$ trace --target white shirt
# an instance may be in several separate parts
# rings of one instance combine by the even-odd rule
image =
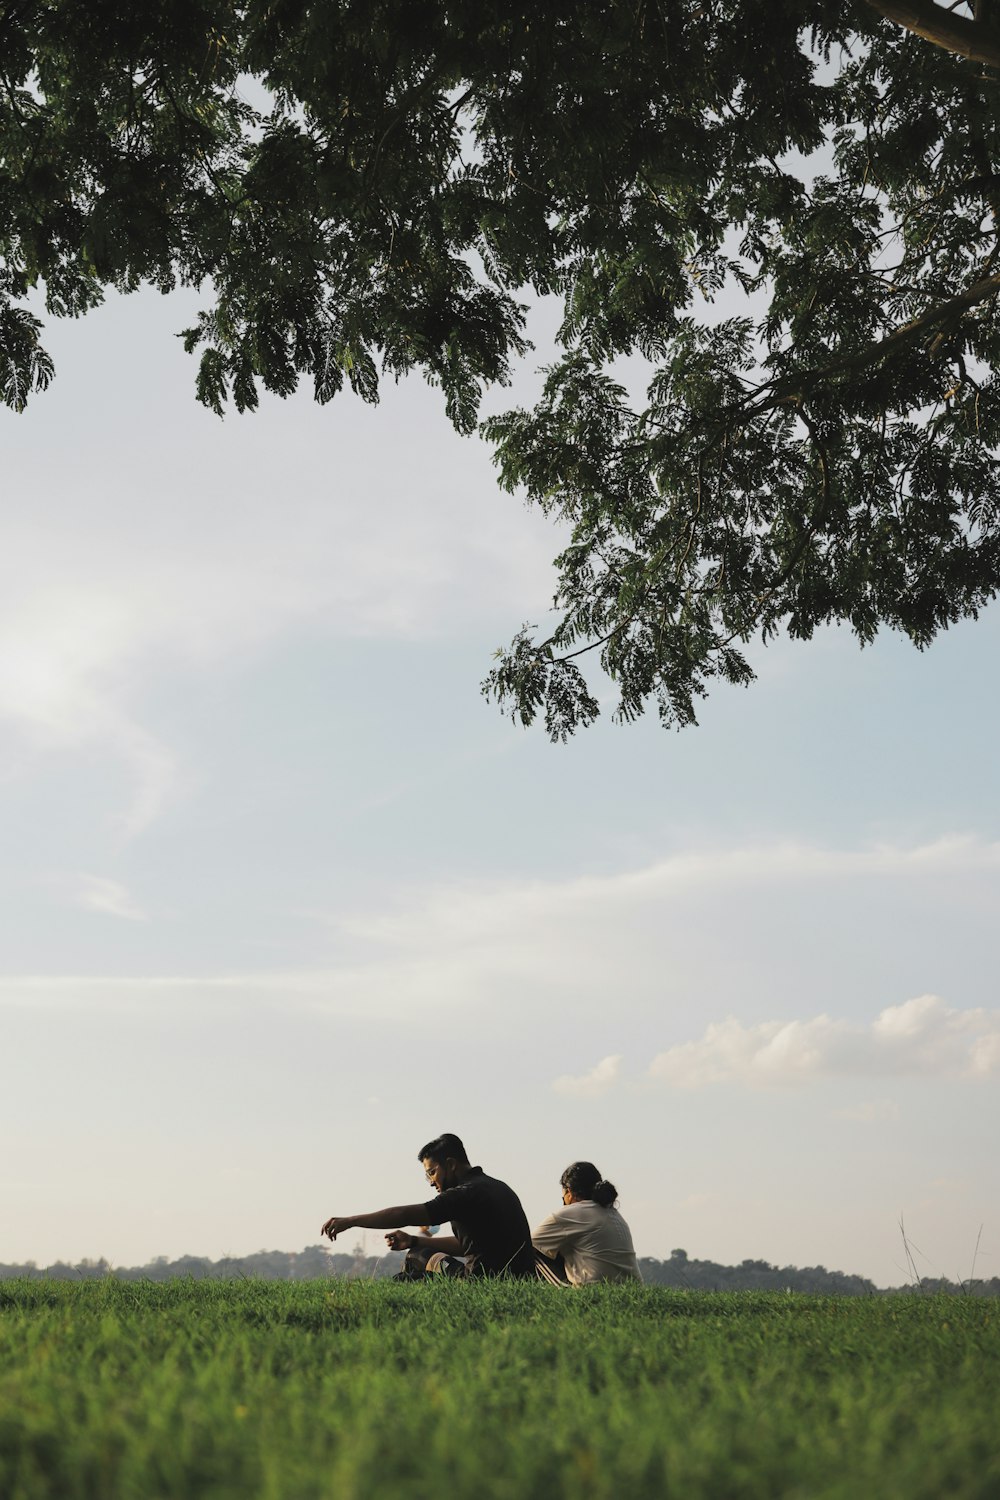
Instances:
[[[576,1286],[599,1281],[641,1280],[629,1227],[615,1207],[602,1207],[590,1199],[561,1206],[532,1232],[532,1245],[551,1258],[557,1253],[562,1255],[569,1281]]]

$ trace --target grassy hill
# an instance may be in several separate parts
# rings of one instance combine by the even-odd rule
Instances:
[[[952,1297],[827,1298],[765,1293],[697,1293],[631,1285],[572,1291],[533,1285],[226,1281],[123,1282],[107,1279],[75,1283],[38,1280],[0,1281],[0,1493],[8,1500],[297,1500],[448,1496],[450,1500],[570,1500],[816,1497],[981,1500],[1000,1495],[1000,1323],[995,1301]]]

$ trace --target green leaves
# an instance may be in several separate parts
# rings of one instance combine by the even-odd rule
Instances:
[[[460,0],[156,0],[147,6],[45,0],[0,21],[0,270],[7,299],[0,320],[4,399],[17,410],[52,376],[23,297],[40,285],[52,315],[77,315],[100,300],[104,286],[203,286],[207,305],[183,341],[199,357],[196,396],[219,415],[308,384],[321,404],[349,388],[375,403],[381,379],[417,370],[442,391],[447,416],[461,433],[475,431],[483,388],[505,382],[525,349],[523,289],[563,299],[557,350],[537,406],[487,421],[502,483],[566,524],[572,541],[557,560],[556,625],[543,641],[522,629],[483,686],[526,724],[540,716],[558,740],[599,713],[583,671],[594,660],[615,683],[621,719],[654,706],[665,724],[687,724],[711,681],[748,682],[745,644],[844,620],[865,642],[887,624],[923,645],[950,622],[977,611],[1000,585],[1000,502],[995,459],[1000,413],[993,373],[1000,362],[1000,115],[995,77],[845,0],[683,0],[658,8],[637,0],[558,0],[530,9]],[[620,360],[645,371],[646,400],[628,397]]]
[[[599,715],[599,704],[589,691],[582,673],[571,661],[555,657],[551,641],[536,645],[527,632],[533,627],[523,626],[510,649],[496,652],[497,665],[490,673],[482,686],[483,696],[494,698],[525,726],[531,724],[538,713],[543,712],[546,731],[553,742],[564,742],[577,727],[593,722]]]
[[[4,298],[0,300],[0,393],[5,404],[19,412],[25,408],[31,392],[45,390],[54,374],[54,367],[49,356],[39,343],[40,321]]]

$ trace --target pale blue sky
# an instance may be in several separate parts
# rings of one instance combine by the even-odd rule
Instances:
[[[551,1210],[566,1161],[589,1155],[618,1183],[640,1253],[821,1263],[900,1282],[899,1214],[933,1267],[965,1276],[982,1222],[979,1273],[1000,1275],[997,1140],[1000,1020],[995,974],[1000,822],[996,776],[998,611],[948,634],[924,655],[889,637],[862,654],[844,630],[758,654],[761,680],[748,691],[718,688],[694,731],[600,724],[563,748],[512,725],[478,696],[491,651],[547,605],[556,533],[495,487],[487,449],[450,432],[437,394],[411,380],[371,412],[349,397],[322,411],[306,395],[221,423],[193,402],[193,366],[170,335],[186,321],[178,302],[145,294],[49,332],[59,378],[22,418],[5,412],[5,543],[0,559],[0,884],[6,918],[0,998],[0,1144],[5,1162],[0,1260],[236,1253],[312,1242],[323,1219],[421,1195],[415,1148],[442,1128],[461,1132],[477,1160],[515,1183],[533,1220]]]

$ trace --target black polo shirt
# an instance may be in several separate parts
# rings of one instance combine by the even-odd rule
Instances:
[[[462,1182],[439,1193],[424,1206],[425,1222],[436,1223],[450,1221],[453,1234],[458,1240],[470,1275],[509,1275],[517,1277],[533,1277],[535,1273],[530,1229],[519,1198],[508,1185],[483,1173],[482,1168],[476,1165]]]

